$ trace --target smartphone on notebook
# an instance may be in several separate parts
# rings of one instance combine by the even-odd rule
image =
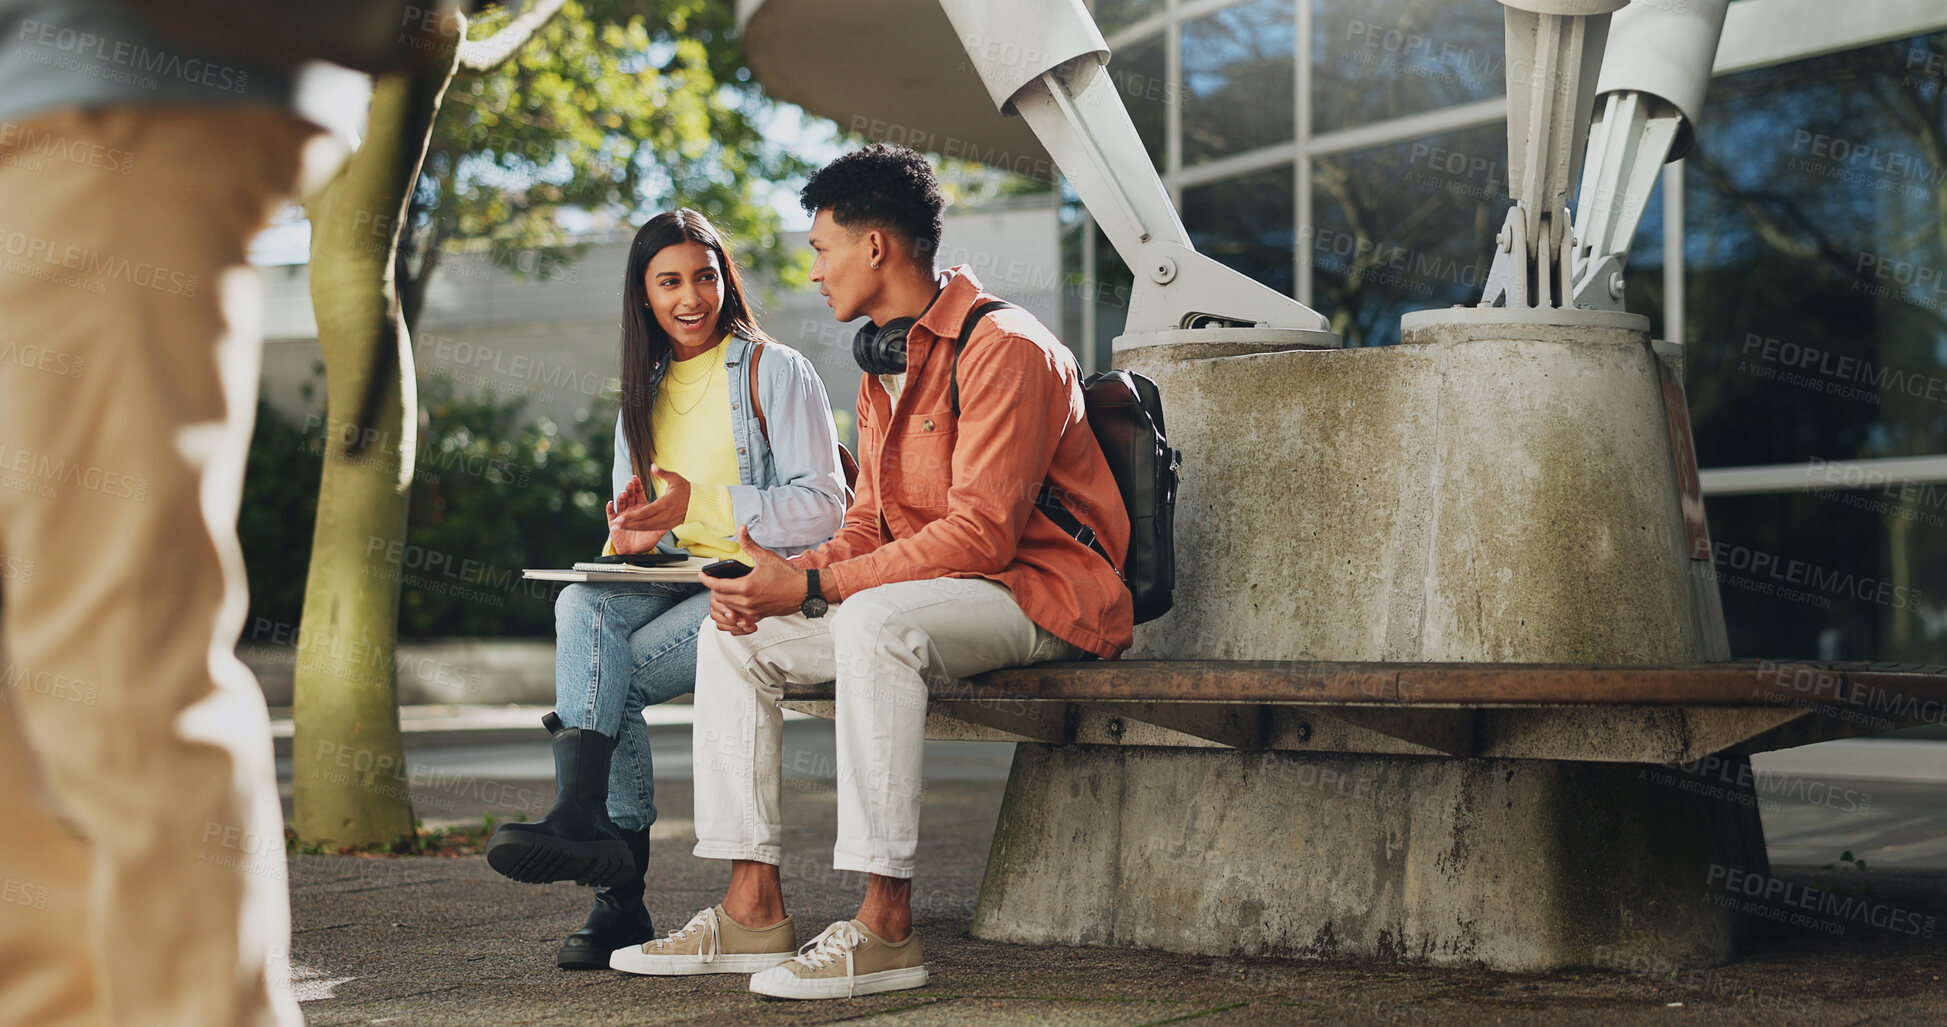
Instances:
[[[700,572],[713,577],[724,578],[734,578],[744,576],[753,568],[739,561],[726,559],[714,562],[703,567]]]
[[[597,557],[589,562],[604,564],[624,564],[632,566],[650,567],[670,565],[685,562],[689,557],[686,552],[673,553],[654,551],[625,554],[609,554]]]

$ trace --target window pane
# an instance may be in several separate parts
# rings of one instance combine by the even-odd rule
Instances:
[[[1112,365],[1112,342],[1125,328],[1134,275],[1099,228],[1094,228],[1095,246],[1095,279],[1091,287],[1091,301],[1095,304],[1096,327],[1095,340],[1096,366],[1103,369]]]
[[[1630,312],[1644,315],[1649,318],[1652,338],[1667,339],[1664,318],[1664,272],[1665,268],[1664,217],[1664,196],[1660,180],[1650,195],[1632,241],[1624,276],[1624,306]]]
[[[1154,165],[1161,172],[1165,160],[1166,132],[1165,105],[1169,100],[1163,40],[1159,37],[1126,47],[1112,54],[1109,72]]]
[[[1183,191],[1182,216],[1195,248],[1265,285],[1289,295],[1294,295],[1295,184],[1293,169],[1289,165]]]
[[[1164,8],[1164,0],[1094,0],[1092,13],[1097,24],[1104,36],[1110,35],[1142,19],[1161,12]]]
[[[1947,48],[1945,33],[1723,77],[1713,84],[1696,149],[1686,161],[1685,254],[1689,383],[1700,463],[1708,467],[1913,455],[1947,451],[1947,202],[1947,108],[1942,102],[1942,77],[1915,73]]]
[[[1085,209],[1064,184],[1061,203],[1062,340],[1071,348],[1084,371],[1104,369],[1111,366],[1112,342],[1125,323],[1133,276],[1117,256],[1100,229],[1086,215]],[[1096,332],[1092,338],[1085,335],[1084,310],[1093,306]],[[1095,267],[1089,268],[1084,244],[1090,236],[1095,244]]]
[[[1078,361],[1087,369],[1088,340],[1083,338],[1083,302],[1087,296],[1083,271],[1083,229],[1086,223],[1079,219],[1075,219],[1061,228],[1060,247],[1062,289],[1060,296],[1061,322],[1059,327],[1061,340],[1076,353]]]
[[[1321,158],[1313,164],[1313,225],[1304,243],[1311,253],[1314,305],[1330,318],[1349,346],[1393,344],[1399,340],[1399,317],[1407,311],[1479,303],[1495,240],[1507,212],[1505,128],[1491,125],[1399,144]]]
[[[1834,489],[1778,496],[1718,497],[1707,501],[1718,579],[1733,656],[1748,657],[1947,663],[1947,485],[1845,491]]]
[[[1308,0],[1313,3],[1313,132],[1321,133],[1503,95],[1505,75],[1504,20],[1500,4],[1433,0]]]
[[[1188,165],[1293,139],[1296,19],[1295,0],[1253,0],[1185,24],[1182,31],[1183,117],[1183,162]]]

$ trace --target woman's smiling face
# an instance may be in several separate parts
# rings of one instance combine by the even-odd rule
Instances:
[[[712,248],[696,242],[684,242],[664,247],[653,256],[645,273],[645,284],[651,309],[675,350],[676,359],[687,359],[713,348],[721,336],[718,327],[722,302],[722,270]]]

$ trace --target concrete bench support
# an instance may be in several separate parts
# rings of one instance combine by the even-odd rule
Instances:
[[[1479,760],[1024,743],[1019,745],[974,921],[975,937],[1012,942],[1132,946],[1208,954],[1372,958],[1541,971],[1596,963],[1598,950],[1650,953],[1688,967],[1723,963],[1737,952],[1738,917],[1714,901],[1729,868],[1765,873],[1764,845],[1749,785],[1741,802],[1692,795],[1636,765],[1528,760]]]
[[[972,931],[987,940],[1145,947],[1204,954],[1372,958],[1529,971],[1587,965],[1634,954],[1689,967],[1732,960],[1740,940],[1733,872],[1768,872],[1748,754],[1938,721],[1947,703],[1947,667],[1749,661],[1640,666],[1216,661],[1121,661],[1039,665],[932,685],[928,737],[1018,742]],[[787,705],[826,717],[834,713],[831,685],[788,685]]]

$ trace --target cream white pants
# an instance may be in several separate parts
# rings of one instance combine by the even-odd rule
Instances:
[[[694,745],[696,856],[778,863],[782,860],[780,808],[782,724],[779,700],[783,684],[836,681],[837,869],[908,879],[914,875],[921,799],[921,767],[929,683],[952,681],[994,669],[1075,657],[1079,650],[1030,622],[1005,586],[979,579],[935,579],[891,584],[860,591],[815,620],[798,614],[765,619],[751,635],[731,635],[706,619],[698,637]]]
[[[260,289],[244,247],[298,180],[300,151],[313,129],[270,109],[149,107],[67,112],[29,119],[0,141],[0,658],[0,1024],[250,1025],[301,1021],[286,982],[290,928],[280,812],[266,706],[252,675],[232,654],[248,607],[235,528],[259,374]]]

